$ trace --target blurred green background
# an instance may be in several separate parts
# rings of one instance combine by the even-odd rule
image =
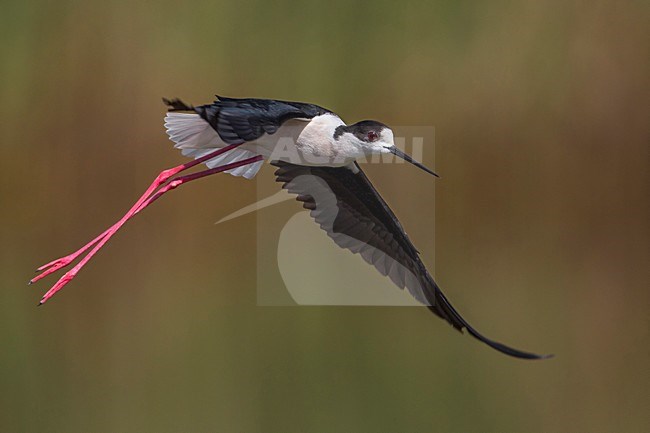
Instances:
[[[397,2],[33,1],[3,0],[0,16],[0,209],[0,432],[426,432],[643,432],[649,427],[649,188],[648,170],[649,108],[648,3],[643,1]],[[457,332],[421,308],[256,307],[256,227],[265,210],[215,227],[212,222],[256,200],[256,183],[220,175],[182,188],[134,219],[64,291],[38,310],[35,305],[55,277],[25,288],[36,266],[75,249],[120,217],[160,170],[184,161],[164,135],[162,96],[178,96],[196,104],[210,101],[214,93],[308,101],[328,107],[352,121],[370,117],[394,125],[433,125],[436,129],[436,231],[435,236],[436,278],[466,319],[488,335],[523,349],[557,354],[554,360],[530,363],[508,358]],[[370,166],[366,170],[403,221],[427,263],[433,266],[434,240],[425,236],[434,204],[418,195],[418,183],[433,182],[413,168]],[[259,176],[272,182],[272,169],[266,166]],[[281,205],[289,215],[299,206],[290,202]]]

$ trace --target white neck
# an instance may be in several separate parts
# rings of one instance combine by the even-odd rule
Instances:
[[[299,150],[304,156],[306,165],[339,166],[346,165],[363,155],[362,150],[357,143],[347,139],[343,134],[334,139],[336,128],[345,124],[339,117],[333,114],[325,114],[312,119],[299,136],[296,144]]]

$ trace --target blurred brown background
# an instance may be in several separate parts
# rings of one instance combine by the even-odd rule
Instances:
[[[360,2],[68,1],[3,0],[0,16],[0,111],[1,117],[0,178],[0,430],[4,432],[178,432],[183,431],[308,432],[642,432],[649,426],[648,220],[649,65],[647,1]],[[126,226],[77,278],[43,308],[34,307],[55,277],[25,288],[35,266],[72,251],[118,219],[160,170],[184,161],[163,133],[161,96],[180,96],[196,104],[210,101],[214,93],[310,101],[337,111],[350,121],[373,118],[395,125],[434,125],[436,129],[436,170],[443,176],[436,184],[435,274],[449,297],[470,322],[490,336],[524,349],[557,354],[554,360],[533,363],[507,358],[456,332],[423,310],[411,308],[256,307],[256,224],[265,211],[216,226],[212,222],[256,199],[255,183],[227,176],[209,178],[168,195]],[[430,265],[435,243],[425,235],[434,204],[418,195],[418,183],[433,182],[413,168],[369,166],[368,173],[400,217]],[[270,167],[259,174],[271,182]],[[282,203],[290,214],[298,204]]]

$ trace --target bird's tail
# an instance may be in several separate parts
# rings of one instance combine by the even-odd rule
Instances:
[[[213,127],[199,115],[195,112],[194,107],[183,102],[179,99],[169,100],[163,97],[163,101],[169,108],[164,120],[164,125],[170,140],[174,142],[174,147],[180,149],[183,155],[195,159],[200,158],[220,148],[226,147],[228,144],[223,141]],[[256,156],[257,154],[251,151],[239,147],[206,162],[207,168],[213,168],[218,166],[236,162]],[[250,179],[254,177],[263,164],[263,160],[247,165],[225,171],[230,174]],[[193,111],[190,113],[183,113],[178,111]]]
[[[172,99],[162,98],[163,102],[168,106],[168,111],[172,112],[179,111],[195,111],[194,107],[185,103],[177,98]]]

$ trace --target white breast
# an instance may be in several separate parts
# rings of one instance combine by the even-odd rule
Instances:
[[[324,166],[331,166],[336,167],[348,165],[357,158],[363,155],[361,149],[354,143],[343,140],[334,140],[336,128],[345,124],[337,115],[329,114],[317,116],[312,119],[297,132],[281,134],[278,138],[270,157],[271,160],[279,160],[301,165]],[[292,140],[285,140],[281,136],[290,136]],[[278,133],[283,133],[284,126]]]

